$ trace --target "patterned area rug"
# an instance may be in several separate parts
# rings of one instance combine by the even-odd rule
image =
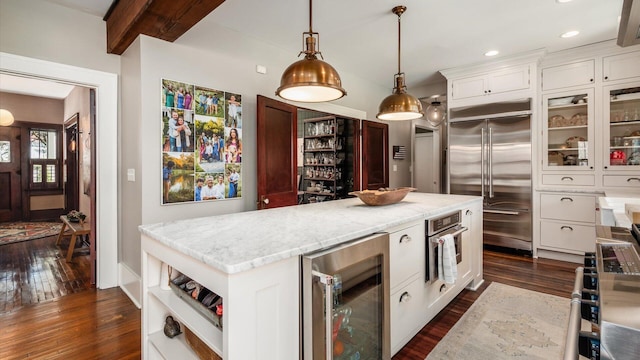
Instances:
[[[489,360],[504,359],[562,359],[570,306],[570,299],[541,293],[493,282],[487,288],[426,358],[430,360],[459,359]]]
[[[3,245],[18,242],[36,239],[56,235],[60,232],[61,223],[51,222],[10,222],[6,223],[0,223],[0,245]]]

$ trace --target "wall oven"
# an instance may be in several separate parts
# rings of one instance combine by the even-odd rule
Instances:
[[[302,301],[301,347],[303,354],[301,358],[308,360],[336,359],[390,359],[389,280],[389,234],[375,234],[356,241],[303,256],[301,260],[302,274]]]
[[[454,239],[456,258],[456,263],[459,264],[462,260],[462,254],[463,250],[462,241],[462,233],[469,229],[461,225],[461,211],[451,213],[435,218],[427,220],[425,229],[426,233],[426,258],[425,283],[432,283],[438,280],[439,251],[440,245],[438,239],[445,235],[451,234]]]

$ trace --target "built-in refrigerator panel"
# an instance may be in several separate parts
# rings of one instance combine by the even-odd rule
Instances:
[[[507,209],[530,210],[531,206],[532,187],[531,180],[531,142],[530,115],[493,119],[487,121],[487,163],[488,173],[485,177],[487,178],[486,201],[486,207],[494,209]]]
[[[482,146],[482,135],[486,125],[486,120],[475,120],[456,123],[452,123],[449,130],[450,141],[449,148],[450,167],[449,168],[449,179],[450,193],[456,194],[481,196],[483,182],[480,176],[482,172],[483,157]]]
[[[531,223],[532,194],[531,171],[531,122],[530,99],[454,109],[450,110],[448,163],[449,179],[449,193],[482,196],[484,200],[484,212],[483,217],[484,243],[489,244],[531,251],[532,232]]]

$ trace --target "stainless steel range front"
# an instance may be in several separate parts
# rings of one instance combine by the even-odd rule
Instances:
[[[572,304],[565,359],[577,359],[579,354],[590,359],[618,360],[623,359],[640,359],[640,246],[628,229],[603,226],[597,226],[596,252],[585,254],[584,268],[578,268],[575,286],[572,296]],[[580,317],[592,323],[590,331],[581,331]]]

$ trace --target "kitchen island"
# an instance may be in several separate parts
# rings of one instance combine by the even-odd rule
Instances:
[[[298,359],[300,350],[300,256],[341,244],[379,232],[398,232],[412,225],[424,232],[425,219],[458,210],[463,214],[463,224],[471,230],[465,233],[464,271],[460,272],[458,281],[443,292],[438,301],[430,297],[431,312],[437,312],[460,291],[466,286],[477,288],[482,281],[482,239],[481,198],[468,196],[410,193],[401,203],[378,207],[368,207],[355,198],[313,204],[231,214],[140,226],[142,238],[143,312],[142,338],[144,358],[171,357],[172,351],[184,358],[189,352],[182,335],[172,339],[164,338],[162,332],[165,316],[171,315],[188,328],[224,359],[246,359],[261,358]],[[189,276],[225,299],[221,327],[217,327],[160,284],[163,263]],[[400,268],[413,267],[416,273],[406,284],[424,283],[424,257],[417,263],[403,263],[401,258],[394,260],[392,251],[391,260],[391,273]],[[424,255],[424,237],[413,243],[422,245]]]

